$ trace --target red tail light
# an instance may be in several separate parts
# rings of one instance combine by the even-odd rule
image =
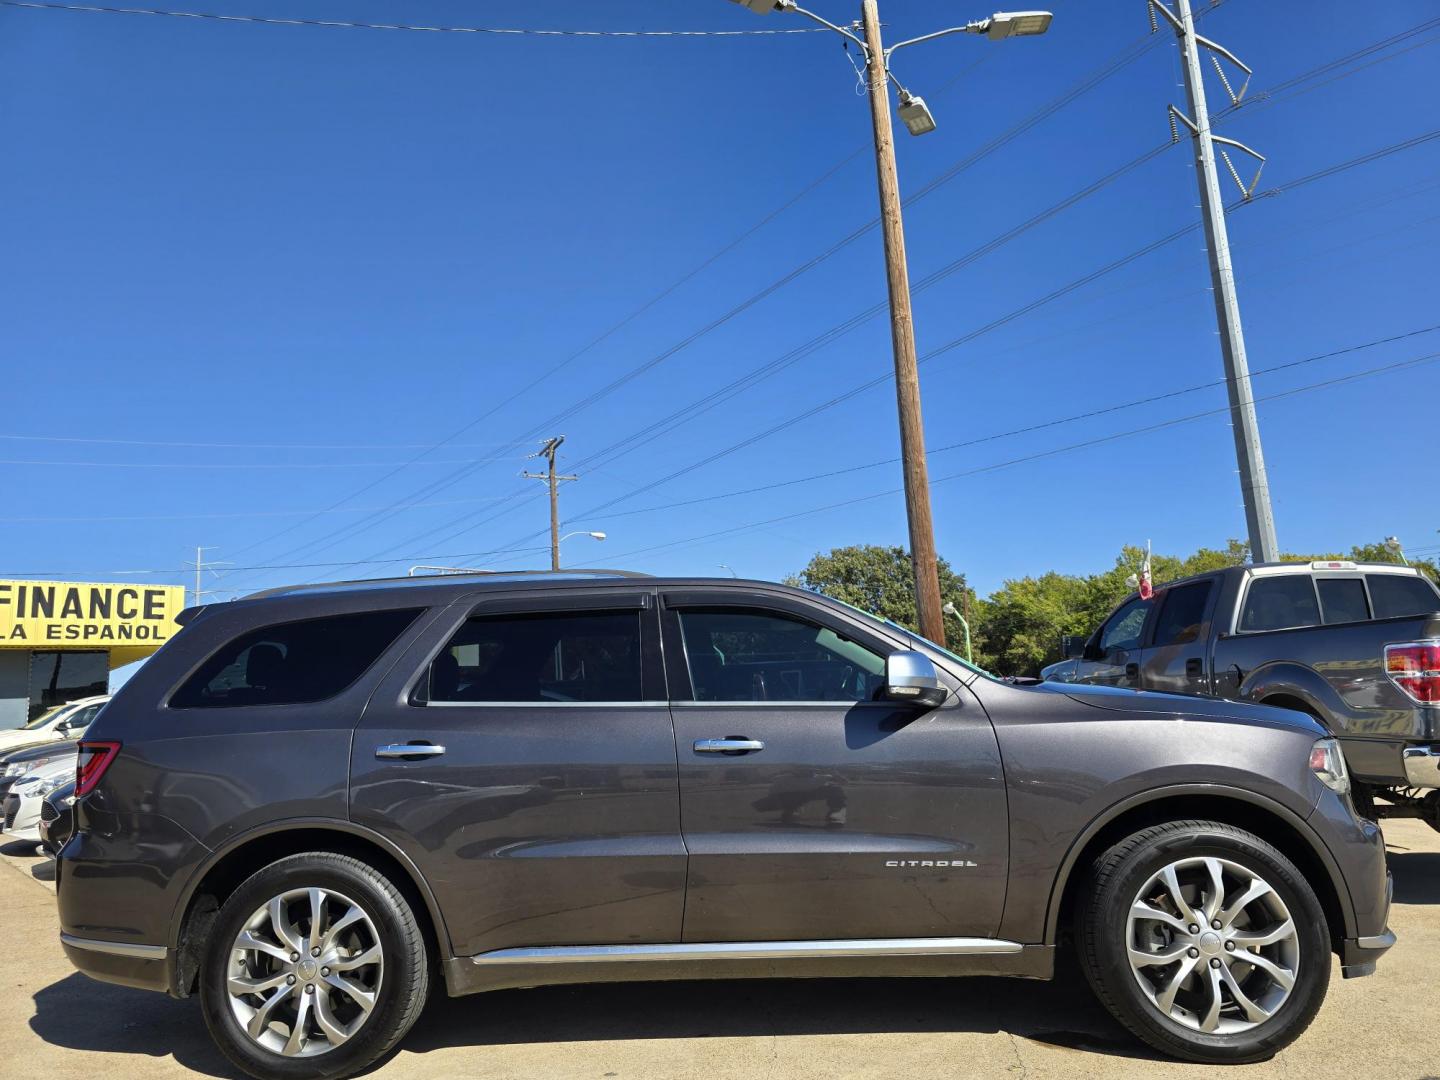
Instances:
[[[1385,651],[1386,670],[1390,679],[1415,701],[1424,704],[1440,704],[1440,641],[1387,645]]]
[[[95,788],[121,748],[120,742],[102,741],[81,741],[78,745],[75,797],[85,796]]]

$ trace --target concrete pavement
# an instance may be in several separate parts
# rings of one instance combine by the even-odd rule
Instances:
[[[1131,1038],[1094,1003],[1081,980],[1046,983],[991,979],[678,983],[510,991],[453,1000],[438,996],[394,1057],[371,1074],[379,1080],[465,1078],[633,1078],[637,1080],[870,1077],[915,1080],[928,1077],[1127,1078],[1202,1080],[1215,1070],[1159,1059]],[[54,1080],[158,1080],[183,1076],[238,1077],[209,1042],[196,1003],[97,983],[72,971],[57,945],[52,876],[44,862],[13,845],[0,847],[0,997],[0,1077]],[[1229,1078],[1294,1077],[1300,1080],[1421,1080],[1440,1077],[1440,835],[1417,821],[1396,821],[1386,828],[1397,896],[1390,923],[1401,939],[1372,978],[1342,981],[1337,970],[1318,1020],[1297,1044],[1268,1063],[1225,1070]]]

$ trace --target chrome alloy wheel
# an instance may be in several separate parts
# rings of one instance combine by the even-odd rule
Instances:
[[[1166,1018],[1205,1034],[1227,1035],[1247,1032],[1270,1018],[1289,998],[1297,976],[1300,954],[1299,934],[1287,908],[1275,889],[1255,872],[1230,860],[1199,856],[1170,863],[1150,877],[1136,895],[1129,910],[1126,928],[1128,962],[1142,990]]]
[[[288,891],[271,899],[246,921],[230,947],[226,984],[232,1014],[251,1039],[263,1048],[288,1057],[313,1057],[341,1046],[359,1031],[375,1007],[383,974],[383,950],[374,923],[351,899],[329,889],[309,888]]]

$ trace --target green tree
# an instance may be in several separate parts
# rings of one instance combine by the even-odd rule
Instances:
[[[907,550],[898,546],[858,545],[839,548],[815,555],[800,573],[787,578],[785,583],[836,599],[895,622],[918,633],[919,627],[914,585],[913,563]],[[939,559],[941,601],[951,601],[962,609],[966,585],[945,560]],[[972,613],[976,605],[975,594],[970,590],[969,601]]]

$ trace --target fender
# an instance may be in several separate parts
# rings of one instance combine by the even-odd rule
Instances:
[[[1044,944],[1056,944],[1061,899],[1080,855],[1099,832],[1123,814],[1142,806],[1170,797],[1203,795],[1226,798],[1248,803],[1281,819],[1306,841],[1324,867],[1340,903],[1347,938],[1355,935],[1355,920],[1350,892],[1328,848],[1303,819],[1284,806],[1262,795],[1243,789],[1214,784],[1187,784],[1167,786],[1137,793],[1108,807],[1077,835],[1066,854],[1052,886],[1047,911]]]
[[[172,916],[169,945],[170,955],[174,957],[178,949],[184,914],[188,909],[199,885],[216,865],[225,858],[254,840],[283,833],[304,830],[322,830],[350,835],[371,843],[391,856],[406,872],[423,899],[436,933],[437,941],[444,958],[453,955],[453,948],[441,910],[425,878],[408,855],[379,833],[349,821],[330,818],[294,818],[270,823],[230,837],[222,847],[213,850],[195,869],[180,894]]]
[[[1289,696],[1304,702],[1333,734],[1342,734],[1350,726],[1348,722],[1351,712],[1330,683],[1312,668],[1295,662],[1282,660],[1265,664],[1249,673],[1238,688],[1240,698],[1258,703],[1267,698],[1279,695]]]

